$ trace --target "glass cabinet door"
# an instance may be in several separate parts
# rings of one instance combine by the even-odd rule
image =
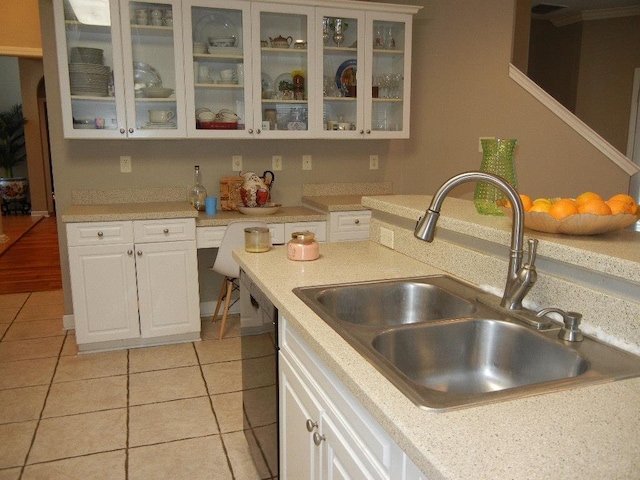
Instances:
[[[411,36],[411,18],[403,15],[386,14],[382,15],[369,13],[368,17],[367,56],[370,60],[370,69],[367,73],[366,81],[371,83],[371,100],[366,104],[365,115],[365,132],[379,138],[407,138],[409,131],[409,103],[404,100],[410,98],[410,82]]]
[[[121,0],[123,52],[122,57],[124,76],[128,131],[128,136],[137,137],[182,137],[186,135],[182,46],[182,14],[179,0],[166,0],[162,2],[152,2],[145,0]]]
[[[63,130],[66,138],[92,138],[121,137],[126,131],[121,134],[119,130],[126,127],[126,123],[122,85],[118,85],[117,79],[122,77],[122,70],[119,53],[120,45],[119,38],[120,34],[119,13],[117,1],[110,4],[102,2],[85,3],[74,7],[66,0],[57,0],[54,4],[55,25],[63,117]]]
[[[320,136],[332,138],[350,138],[362,136],[364,127],[363,120],[363,108],[366,91],[364,83],[364,60],[363,47],[365,27],[364,12],[333,9],[319,9],[317,20],[320,30],[318,37],[321,45],[322,73],[322,124]]]
[[[284,138],[309,137],[309,131],[319,126],[319,118],[310,99],[317,90],[314,65],[309,59],[309,53],[313,47],[314,41],[312,20],[316,17],[314,8],[291,5],[275,5],[254,3],[252,7],[252,21],[254,28],[252,41],[255,54],[253,58],[254,74],[253,78],[254,86],[253,95],[256,102],[253,125],[254,131],[267,138]]]
[[[248,2],[238,1],[230,2],[226,1],[188,0],[183,3],[183,8],[185,23],[184,40],[185,62],[184,66],[187,89],[187,127],[188,135],[194,137],[246,137],[250,133],[252,121],[251,76],[252,70],[250,61],[245,60],[250,57],[251,42],[250,7]]]

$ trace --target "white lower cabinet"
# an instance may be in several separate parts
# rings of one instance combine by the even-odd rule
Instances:
[[[329,217],[329,221],[327,226],[329,242],[337,242],[367,240],[370,238],[370,228],[371,210],[362,210],[360,211],[342,211],[330,212]]]
[[[285,480],[326,479],[358,479],[417,480],[426,478],[371,416],[288,325],[286,320],[280,316],[279,322],[280,360],[279,365],[280,407],[280,478]]]
[[[76,339],[81,350],[124,347],[168,342],[172,340],[182,341],[199,338],[200,322],[197,261],[194,219],[163,220],[67,224],[67,232]]]

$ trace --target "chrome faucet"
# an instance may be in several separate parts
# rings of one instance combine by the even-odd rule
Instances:
[[[509,310],[522,310],[522,301],[537,279],[535,263],[537,244],[537,239],[529,239],[529,252],[527,264],[522,265],[523,251],[524,210],[521,199],[516,191],[507,181],[500,177],[492,174],[476,171],[470,171],[455,176],[446,181],[433,196],[431,203],[424,216],[420,218],[414,232],[415,237],[428,242],[433,242],[435,228],[443,201],[450,191],[461,184],[469,182],[484,182],[492,184],[504,192],[512,205],[512,226],[509,264],[506,284],[500,306]]]

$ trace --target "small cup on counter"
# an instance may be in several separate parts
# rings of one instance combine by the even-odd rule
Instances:
[[[260,253],[269,251],[271,247],[271,241],[270,232],[267,227],[248,227],[244,229],[245,235],[245,251],[252,253]]]
[[[205,202],[205,211],[207,215],[212,216],[216,214],[217,208],[217,198],[215,197],[206,197]]]

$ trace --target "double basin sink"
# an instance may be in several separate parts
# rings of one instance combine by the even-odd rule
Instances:
[[[479,300],[487,296],[477,288],[444,275],[416,278],[297,288],[293,292],[402,392],[417,405],[438,410],[444,410],[488,403],[632,377],[640,375],[640,358],[586,336],[582,342],[566,342],[558,338],[560,324],[541,330],[526,325],[503,309],[495,308]]]

